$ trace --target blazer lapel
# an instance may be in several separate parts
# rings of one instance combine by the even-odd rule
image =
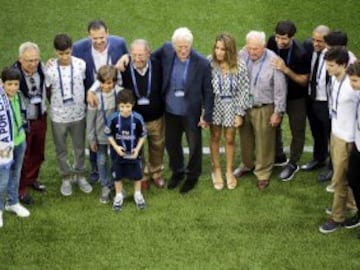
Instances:
[[[189,61],[189,66],[188,68],[184,91],[187,92],[191,85],[193,80],[196,76],[196,73],[198,62],[196,57],[194,57],[193,52],[191,52]]]

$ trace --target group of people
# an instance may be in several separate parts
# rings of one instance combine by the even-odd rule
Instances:
[[[101,186],[100,203],[108,203],[112,185],[116,189],[112,208],[117,211],[122,209],[124,199],[123,180],[128,178],[134,182],[134,202],[141,210],[147,206],[142,192],[152,183],[159,188],[166,186],[163,176],[163,156],[166,149],[172,174],[167,184],[168,189],[175,189],[182,183],[180,191],[184,195],[194,188],[202,172],[202,129],[209,127],[212,168],[210,175],[215,190],[236,189],[237,179],[252,171],[257,178],[256,185],[260,191],[269,187],[273,166],[283,166],[278,178],[282,181],[291,181],[298,170],[305,140],[306,116],[309,121],[314,142],[313,159],[301,167],[306,172],[325,166],[325,171],[319,175],[319,181],[332,181],[327,189],[335,191],[330,219],[318,228],[324,234],[334,231],[341,226],[352,228],[360,225],[359,213],[346,220],[347,207],[358,209],[360,202],[356,163],[359,159],[360,139],[359,108],[359,95],[354,91],[360,88],[360,65],[353,54],[346,49],[347,41],[346,32],[332,31],[323,24],[315,28],[310,39],[303,43],[295,39],[296,27],[292,20],[279,21],[272,36],[267,40],[264,32],[253,30],[246,35],[244,47],[238,50],[234,36],[224,31],[215,37],[212,53],[206,58],[192,48],[193,36],[188,28],[182,27],[175,30],[170,42],[164,43],[159,49],[151,51],[147,40],[137,39],[131,43],[129,53],[123,38],[110,35],[104,21],[95,20],[88,24],[88,37],[72,44],[69,34],[58,34],[54,39],[55,59],[51,59],[44,65],[40,60],[40,52],[36,43],[26,42],[19,47],[19,60],[11,67],[5,68],[2,74],[3,87],[1,112],[6,123],[1,141],[1,170],[9,172],[0,176],[0,223],[2,227],[3,193],[7,191],[5,210],[14,212],[19,216],[30,216],[29,212],[19,201],[26,204],[32,202],[26,187],[30,186],[42,191],[46,188],[38,179],[39,169],[44,158],[44,146],[46,130],[46,96],[49,102],[51,124],[59,172],[62,178],[60,193],[65,196],[71,195],[74,182],[85,193],[92,193],[92,185],[100,179]],[[281,125],[284,113],[288,115],[291,138],[289,158],[284,154]],[[234,170],[236,130],[240,133],[241,164]],[[91,170],[88,181],[85,175],[85,138],[89,145]],[[224,181],[220,158],[220,145],[222,133],[224,137],[226,169]],[[75,164],[70,165],[66,141],[68,134],[71,138]],[[182,144],[183,133],[190,149],[186,164]],[[108,172],[108,148],[112,161],[110,178]]]

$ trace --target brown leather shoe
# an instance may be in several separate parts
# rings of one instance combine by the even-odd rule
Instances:
[[[258,180],[256,185],[259,190],[265,190],[269,185],[269,180]]]
[[[159,177],[154,179],[153,178],[153,182],[156,187],[160,189],[164,188],[165,186],[165,180],[161,177]]]

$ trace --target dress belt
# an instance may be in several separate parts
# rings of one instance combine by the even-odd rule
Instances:
[[[252,108],[259,108],[270,105],[273,105],[273,103],[268,103],[270,104],[253,104]]]

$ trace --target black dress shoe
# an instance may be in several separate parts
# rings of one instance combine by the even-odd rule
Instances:
[[[33,203],[34,202],[32,198],[29,194],[26,194],[22,196],[19,196],[19,201],[23,204],[29,205]]]
[[[191,190],[194,188],[198,181],[198,179],[188,178],[184,183],[180,190],[180,193],[184,195],[185,194],[186,194]]]
[[[175,189],[183,179],[184,178],[184,174],[173,174],[169,182],[167,187],[171,190],[171,189]]]
[[[301,166],[301,169],[305,171],[310,171],[325,166],[325,162],[323,161],[319,161],[314,159],[310,161],[304,165]]]
[[[46,191],[46,186],[40,182],[39,181],[36,181],[32,184],[32,188],[37,191],[42,192]]]
[[[326,169],[326,170],[320,173],[318,177],[318,181],[320,182],[324,182],[332,180],[331,179],[333,174],[333,170],[329,169]]]

